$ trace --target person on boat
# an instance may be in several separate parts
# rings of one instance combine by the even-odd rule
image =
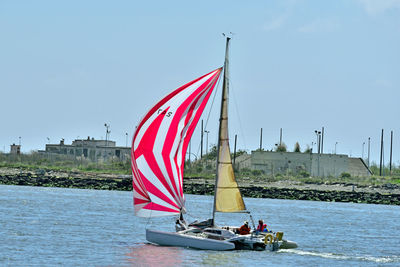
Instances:
[[[184,214],[180,213],[180,217],[176,220],[176,224],[175,227],[177,232],[182,231],[188,229],[187,223],[186,222],[184,218],[183,219],[183,215]]]
[[[267,225],[265,224],[264,223],[262,219],[260,219],[256,231],[257,235],[260,232],[268,232]]]
[[[248,225],[248,221],[246,221],[245,220],[244,225],[241,226],[238,231],[240,235],[245,235],[250,234],[250,230],[251,230],[249,226]]]
[[[261,232],[265,232],[268,233],[273,232],[271,231],[267,228],[267,224],[264,224],[263,220],[261,219],[260,218],[256,231],[257,234]]]

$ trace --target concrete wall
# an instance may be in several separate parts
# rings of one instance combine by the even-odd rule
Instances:
[[[360,158],[349,158],[349,173],[351,173],[353,177],[354,176],[368,176],[372,174],[370,170],[368,168],[365,162]]]
[[[308,153],[286,152],[258,151],[252,151],[251,155],[247,154],[242,155],[236,159],[237,169],[248,168],[255,170],[260,170],[269,175],[284,174],[298,174],[302,172],[306,172],[312,176],[330,177],[328,176],[338,177],[345,172],[350,173],[351,176],[367,176],[371,174],[363,163],[358,159],[350,158],[346,155],[328,154],[314,154]]]
[[[250,169],[251,167],[251,155],[247,154],[243,154],[237,157],[236,156],[235,164],[235,168],[239,169],[248,168]]]
[[[325,154],[309,154],[312,155],[312,167],[310,172],[311,176],[317,176],[326,177],[331,176],[336,177],[340,176],[344,172],[349,172],[348,167],[348,159],[349,159],[347,155]]]
[[[278,173],[285,174],[289,172],[296,174],[303,171],[310,173],[312,167],[311,164],[311,154],[298,153],[294,152],[281,152],[259,151],[252,151],[251,156],[251,163],[252,169],[261,170],[266,174],[270,174],[274,175]]]

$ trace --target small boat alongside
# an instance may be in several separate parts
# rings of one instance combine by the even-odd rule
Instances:
[[[296,243],[284,240],[282,231],[277,233],[257,231],[249,231],[244,234],[239,232],[239,227],[219,226],[215,223],[215,216],[216,212],[229,213],[243,213],[250,214],[245,205],[234,174],[229,146],[228,123],[229,75],[229,36],[226,40],[226,51],[224,67],[219,68],[180,87],[162,99],[148,111],[136,128],[133,139],[131,151],[135,215],[142,217],[177,216],[176,223],[176,232],[167,232],[151,229],[146,229],[146,238],[149,242],[163,246],[174,246],[208,250],[228,250],[241,249],[274,251],[281,248],[292,248],[297,247]],[[191,137],[211,94],[223,71],[223,79],[217,150],[216,176],[212,218],[202,222],[195,222],[188,225],[182,217],[186,212],[183,190],[183,173],[186,153]]]

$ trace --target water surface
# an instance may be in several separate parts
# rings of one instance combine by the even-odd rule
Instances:
[[[273,231],[284,231],[284,238],[298,242],[299,248],[291,250],[281,250],[277,252],[239,251],[220,252],[168,247],[161,247],[149,244],[145,241],[145,228],[174,231],[174,217],[159,218],[150,220],[133,216],[132,192],[55,188],[15,186],[0,185],[0,265],[21,266],[51,266],[55,265],[76,266],[196,266],[200,265],[213,266],[253,266],[263,264],[267,265],[302,266],[341,265],[351,266],[400,266],[400,206],[363,204],[245,198],[247,208],[251,210],[255,221],[262,217]],[[212,197],[206,196],[187,195],[188,221],[209,218],[212,210]],[[237,225],[249,218],[242,214],[217,214],[217,223],[225,225]]]

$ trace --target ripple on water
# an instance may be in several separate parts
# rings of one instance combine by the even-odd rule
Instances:
[[[48,188],[17,186],[0,186],[0,265],[39,266],[65,265],[74,266],[90,265],[161,266],[253,266],[257,265],[282,266],[301,266],[340,265],[352,266],[400,265],[400,243],[397,239],[400,235],[400,228],[397,223],[400,207],[396,206],[287,200],[257,199],[245,198],[247,208],[252,211],[255,221],[262,217],[272,230],[285,232],[284,237],[299,243],[299,249],[283,250],[278,252],[238,251],[218,252],[169,247],[162,247],[145,243],[145,227],[168,231],[174,231],[174,218],[168,217],[149,220],[134,216],[132,204],[132,192],[104,191],[58,188]],[[212,197],[187,195],[186,207],[189,212],[188,219],[205,219],[210,217],[212,208]],[[238,225],[248,217],[243,214],[217,214],[217,222],[228,225]]]

